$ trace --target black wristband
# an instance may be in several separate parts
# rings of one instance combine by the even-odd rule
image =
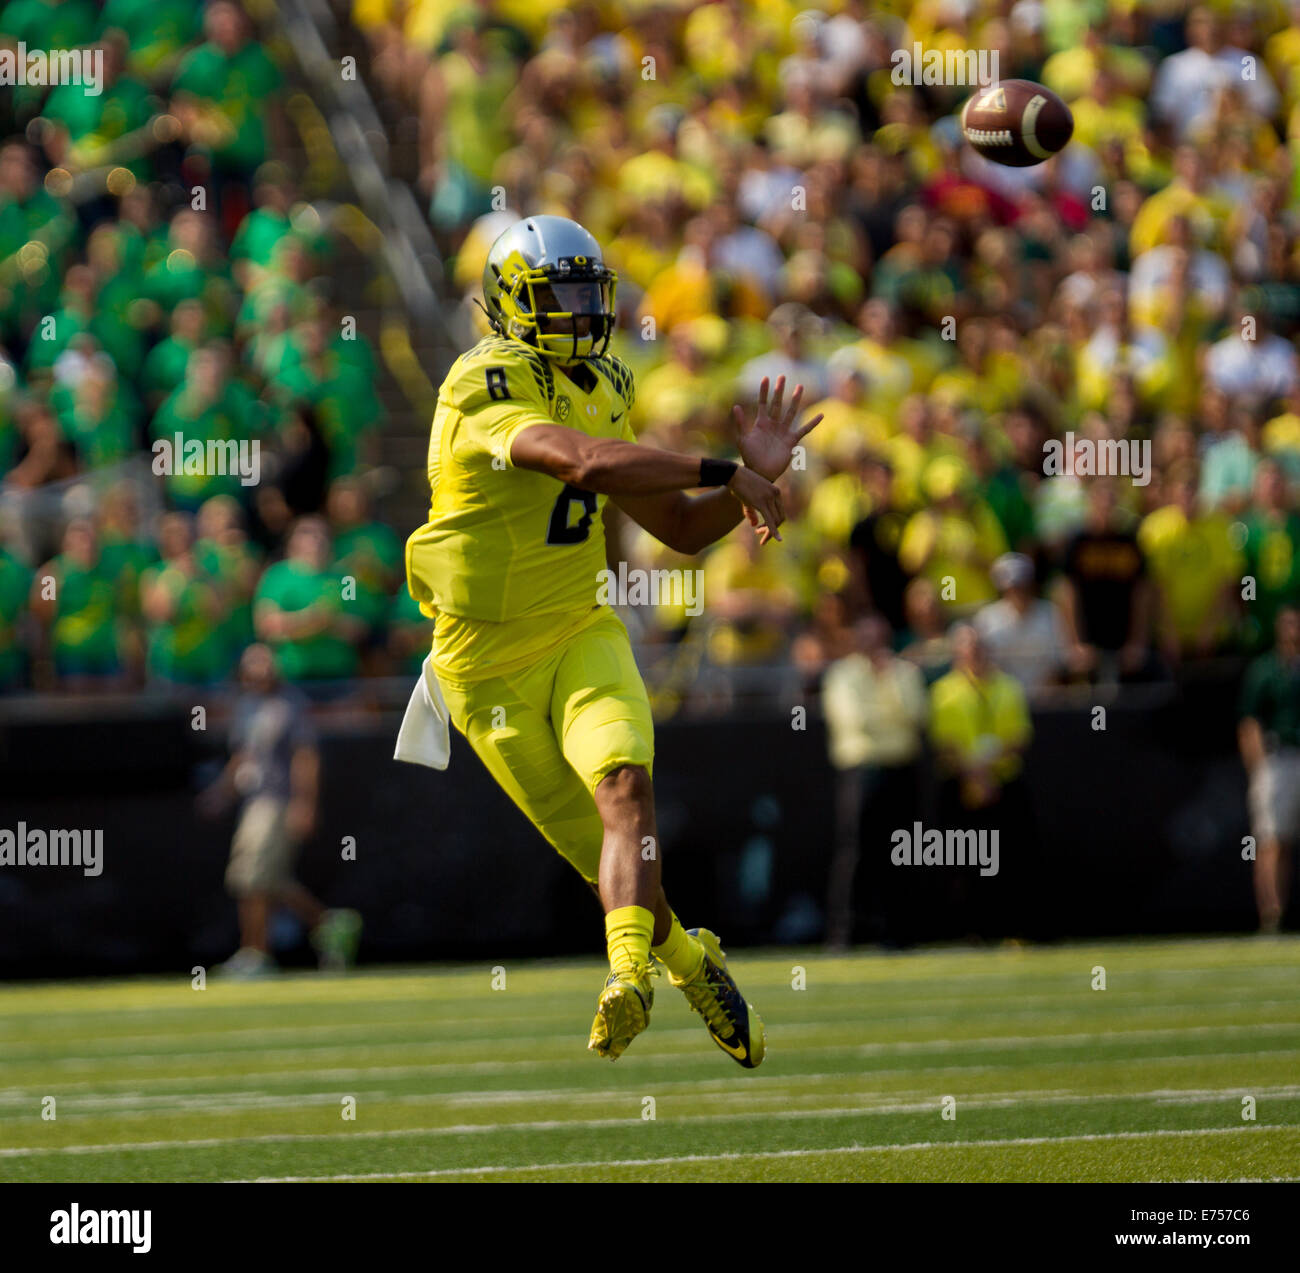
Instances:
[[[700,461],[700,487],[706,487],[727,486],[739,467],[736,462],[705,457]]]

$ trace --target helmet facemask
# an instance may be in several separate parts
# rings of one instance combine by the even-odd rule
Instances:
[[[604,354],[614,329],[616,274],[604,266],[584,261],[562,261],[558,266],[515,270],[508,283],[501,277],[500,301],[503,333],[535,347],[541,353],[564,363]]]

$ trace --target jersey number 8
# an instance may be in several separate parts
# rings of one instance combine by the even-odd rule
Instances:
[[[585,542],[589,536],[591,524],[596,512],[596,494],[567,484],[556,500],[551,513],[546,540],[549,545],[572,545]],[[575,503],[582,504],[583,514],[575,524],[569,525],[570,507]]]

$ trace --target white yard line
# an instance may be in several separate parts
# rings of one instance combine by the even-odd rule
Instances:
[[[321,1176],[264,1177],[233,1183],[279,1183],[334,1182],[395,1179],[433,1179],[450,1176],[589,1169],[737,1160],[797,1158],[828,1154],[860,1154],[1015,1146],[1145,1139],[1155,1137],[1176,1137],[1254,1133],[1298,1129],[1285,1126],[1259,1125],[1238,1127],[1078,1134],[1055,1137],[1032,1137],[944,1142],[922,1142],[877,1146],[846,1146],[818,1149],[799,1149],[745,1153],[731,1152],[707,1155],[688,1155],[638,1159],[598,1160],[568,1163],[555,1163],[439,1169],[424,1171]]]
[[[491,1021],[483,1016],[440,1017],[433,1011],[416,1016],[362,1021],[347,1025],[319,1025],[213,1028],[192,1032],[179,1023],[177,1029],[132,1035],[100,1035],[88,1026],[84,1037],[111,1044],[153,1044],[177,1037],[196,1045],[199,1040],[232,1041],[247,1039],[260,1043],[279,1036],[301,1039],[305,1037],[344,1038],[363,1033],[362,1044],[385,1030],[400,1029],[482,1027]],[[1221,1007],[1241,1007],[1241,989],[1229,988],[1223,995],[1172,1002],[1164,988],[1152,987],[1148,990],[1125,988],[1123,1002],[1108,1004],[1107,1013],[1171,1015]],[[945,1004],[977,1011],[979,1006],[968,996],[924,1000],[928,1013],[862,1018],[862,1025],[873,1028],[897,1025],[941,1024],[953,1022],[953,1014],[941,1011]],[[1011,1020],[1050,1015],[1053,1007],[1063,1011],[1063,996],[1059,993],[1017,996],[1017,1009],[981,1015],[981,1019]],[[96,1053],[94,1060],[206,1055],[212,1052],[190,1053],[119,1052],[106,1050]],[[530,1022],[553,1024],[557,1018],[555,1008],[531,1013],[511,1013],[510,1023]],[[65,1059],[42,1056],[12,1056],[0,1045],[0,1064],[44,1063]],[[1253,1010],[1295,1006],[1293,997],[1275,1000],[1251,1000]],[[800,1019],[798,1026],[840,1025],[843,1017]],[[401,1040],[396,1046],[436,1046],[441,1040]],[[1145,994],[1163,996],[1157,1005],[1131,1001]],[[234,1048],[221,1050],[231,1054],[268,1050],[264,1048]],[[83,1031],[64,1028],[55,1032],[77,1038]],[[42,1032],[61,1022],[41,1022]],[[44,1035],[47,1043],[57,1042],[50,1034]],[[991,1003],[1000,1001],[998,996],[990,996]],[[457,1038],[462,1043],[477,1041]]]
[[[350,1139],[379,1140],[401,1138],[560,1130],[594,1130],[623,1127],[641,1120],[636,1096],[627,1096],[631,1113],[619,1118],[533,1120],[504,1123],[497,1122],[429,1127],[346,1131],[323,1133],[268,1133],[259,1135],[56,1146],[31,1146],[0,1148],[0,1159],[33,1157],[43,1155],[81,1155],[130,1151],[212,1148],[231,1145],[329,1142]],[[923,1100],[801,1109],[754,1110],[682,1115],[664,1120],[674,1125],[744,1121],[864,1117],[933,1112],[939,1108],[940,1093]],[[1031,1105],[1083,1104],[1148,1099],[1169,1094],[1168,1088],[1149,1093],[1069,1094],[1002,1093],[982,1098],[958,1097],[958,1107],[966,1110],[1009,1108]],[[1244,1089],[1194,1090],[1188,1103],[1203,1103],[1217,1099],[1231,1100],[1244,1093]],[[1251,1094],[1289,1097],[1300,1089],[1289,1087],[1277,1092],[1254,1088]]]
[[[814,1045],[816,1053],[847,1053],[867,1056],[904,1052],[1033,1047],[1045,1044],[1095,1043],[1116,1040],[1152,1040],[1174,1036],[1290,1031],[1300,1033],[1300,1020],[1281,1022],[1256,1022],[1032,1035],[999,1035],[970,1038],[946,1038],[854,1044]],[[213,1061],[213,1052],[133,1054],[63,1058],[41,1062],[0,1062],[0,1070],[21,1065],[81,1069],[133,1063],[179,1063],[191,1060]],[[376,1072],[417,1074],[440,1070],[486,1067],[533,1067],[566,1062],[567,1056],[556,1056],[553,1060],[473,1061],[431,1063],[425,1066],[359,1067],[348,1070],[322,1071],[313,1066],[309,1073],[337,1075]],[[489,1046],[501,1040],[489,1039],[387,1045],[388,1052],[413,1048],[429,1050],[470,1050]],[[274,1056],[283,1059],[321,1060],[325,1055],[354,1053],[359,1045],[273,1050]],[[843,1023],[833,1022],[782,1026],[772,1032],[780,1043]],[[699,1028],[685,1027],[655,1030],[655,1040],[697,1039]],[[295,1073],[290,1070],[266,1070],[206,1075],[202,1078],[248,1077],[260,1074]],[[41,1082],[48,1087],[48,1076]]]
[[[82,1116],[108,1115],[116,1119],[158,1117],[176,1112],[214,1116],[241,1115],[250,1109],[285,1111],[338,1104],[342,1092],[284,1093],[245,1091],[156,1095],[138,1092],[64,1100],[64,1112]],[[902,1091],[878,1094],[847,1092],[820,1093],[806,1090],[821,1079],[850,1084],[860,1078],[838,1073],[822,1075],[770,1076],[764,1085],[757,1077],[744,1083],[744,1092],[736,1089],[735,1080],[657,1081],[652,1084],[656,1098],[683,1088],[693,1094],[705,1089],[751,1102],[755,1100],[808,1105],[818,1100],[862,1096],[861,1112],[892,1114],[931,1110],[937,1098],[932,1091]],[[964,1108],[994,1108],[1024,1104],[1069,1104],[1148,1100],[1157,1105],[1187,1105],[1249,1096],[1288,1099],[1300,1097],[1300,1084],[1267,1085],[1215,1088],[1165,1088],[1132,1092],[1079,1092],[1069,1089],[1029,1089],[969,1094],[958,1098]],[[506,1104],[607,1105],[618,1096],[608,1090],[515,1089],[501,1092],[405,1093],[371,1089],[350,1094],[366,1105],[442,1105],[459,1108],[491,1107]],[[31,1096],[24,1094],[21,1101],[0,1093],[0,1108],[9,1105],[20,1113],[0,1116],[0,1123],[30,1118]],[[757,1117],[768,1113],[749,1104],[745,1108]]]
[[[570,1064],[571,1057],[545,1061],[472,1061],[411,1066],[377,1066],[334,1069],[280,1069],[151,1078],[141,1075],[117,1082],[137,1084],[147,1080],[153,1087],[180,1086],[184,1096],[193,1082],[258,1080],[262,1084],[279,1079],[298,1084],[304,1075],[312,1080],[363,1081],[375,1075],[391,1078],[420,1077],[434,1073],[499,1074]],[[1080,1066],[1190,1064],[1300,1055],[1300,1048],[1256,1048],[1251,1050],[1205,1053],[1171,1053],[1139,1057],[1120,1056],[1059,1058],[1039,1063],[1045,1067],[1067,1064],[1076,1069]],[[1022,1068],[1024,1062],[1014,1061],[1000,1064],[925,1066],[921,1070],[928,1076],[975,1074]],[[918,1075],[918,1066],[862,1071],[861,1077],[873,1080]],[[32,1092],[47,1093],[51,1085],[48,1078],[29,1087],[12,1086],[2,1092],[7,1100],[19,1095],[30,1101]],[[58,1083],[58,1093],[86,1089],[102,1091],[114,1081],[90,1080]],[[819,1055],[848,1053],[861,1054],[857,1045],[837,1045],[817,1049]],[[780,1076],[784,1079],[800,1079],[805,1076],[796,1074]],[[850,1078],[855,1075],[846,1070],[835,1077]],[[659,1055],[658,1060],[680,1059],[680,1054],[671,1058]],[[762,1081],[758,1077],[750,1077],[750,1084]]]
[[[1006,970],[976,967],[975,961],[1012,957],[1012,952],[982,949],[928,949],[887,956],[866,949],[835,958],[816,948],[793,948],[779,953],[742,951],[737,959],[757,986],[777,990],[788,987],[785,969],[796,962],[836,971],[826,985],[861,987],[861,966],[851,972],[838,968],[844,961],[890,974],[880,982],[882,991],[912,996],[925,984],[950,989],[954,981],[973,986],[1023,983],[1027,976],[1072,983],[1078,975],[1074,962],[1064,963],[1063,954],[1082,965],[1104,954],[1123,969],[1126,957],[1165,956],[1171,965],[1149,964],[1123,971],[1126,984],[1137,990],[1147,980],[1211,979],[1217,975],[1246,976],[1255,986],[1262,977],[1289,981],[1294,975],[1292,951],[1300,947],[1300,938],[1287,934],[1264,947],[1252,937],[1225,937],[1192,941],[1091,943],[1014,952],[1015,966]],[[494,960],[472,965],[457,964],[432,972],[427,967],[362,969],[342,982],[325,981],[307,970],[291,970],[282,978],[263,983],[280,993],[274,1000],[249,999],[221,1004],[226,1009],[335,1006],[355,1000],[367,1003],[451,1005],[464,1002],[463,994],[439,998],[431,992],[451,981],[485,977]],[[48,982],[12,985],[0,992],[0,1022],[56,1016],[62,1011],[93,1014],[120,1024],[123,1020],[156,1021],[160,1013],[194,1011],[188,995],[171,1003],[144,1002],[142,997],[189,982],[188,975],[177,979],[132,979],[135,984],[82,982],[59,987],[52,998]],[[556,993],[543,979],[589,972],[581,962],[514,961],[521,977],[539,978],[539,988]],[[127,1002],[108,1009],[93,1007],[61,1009],[62,989],[91,998],[105,994],[132,993]],[[377,998],[375,985],[396,982],[393,994]],[[1195,961],[1201,951],[1225,955],[1220,960]],[[598,964],[590,962],[590,975],[598,976]],[[290,998],[288,990],[302,992]]]
[[[184,976],[185,994],[169,1002],[144,1001],[135,1006],[102,1007],[96,1001],[115,993],[112,981],[89,988],[86,1006],[60,1006],[56,1000],[60,983],[41,983],[29,1007],[7,1012],[4,1005],[22,996],[14,987],[0,987],[0,1025],[38,1020],[42,1032],[72,1032],[83,1024],[117,1026],[132,1023],[156,1027],[164,1016],[188,1017],[208,1012],[230,1014],[234,1029],[245,1029],[241,1020],[250,1010],[278,1014],[290,1009],[311,1010],[352,1006],[362,1009],[413,1010],[375,1021],[422,1022],[441,1012],[453,1013],[483,999],[505,997],[486,988],[490,963],[472,975],[484,981],[485,989],[441,998],[429,992],[458,977],[458,970],[428,974],[423,994],[376,998],[373,987],[390,979],[383,974],[351,973],[346,980],[330,982],[328,995],[315,993],[296,999],[268,996],[196,998]],[[870,993],[882,1007],[892,1002],[967,1005],[981,998],[980,986],[987,982],[990,1002],[1005,1002],[1005,986],[1013,985],[1019,1003],[1027,978],[1036,983],[1023,1002],[1056,1001],[1079,990],[1080,976],[1076,970],[1063,969],[1048,973],[1017,971],[960,979],[961,991],[953,993],[953,975],[935,976],[918,981],[896,976],[866,983],[860,977],[817,980],[815,971],[830,965],[805,959],[791,962],[811,968],[810,991]],[[1110,989],[1120,996],[1169,995],[1171,988],[1142,982],[1200,978],[1203,984],[1190,989],[1198,1002],[1206,994],[1234,1003],[1244,986],[1214,982],[1225,973],[1246,980],[1250,990],[1258,990],[1262,980],[1290,985],[1294,978],[1293,961],[1272,965],[1218,965],[1171,968],[1121,969],[1122,980]],[[527,990],[513,989],[509,997],[544,1002],[543,1016],[580,991],[578,987],[554,982],[554,971],[539,965],[515,964],[517,978],[527,981]],[[209,988],[282,991],[291,986],[319,991],[327,984],[310,974],[292,974],[255,983],[211,982]],[[766,994],[793,993],[788,975],[783,971],[775,980],[750,979]],[[165,1026],[138,1036],[146,1038],[167,1032]],[[154,990],[166,991],[177,983],[155,983]],[[925,984],[937,987],[934,994],[918,993]],[[593,963],[591,976],[597,986],[601,975]],[[481,1021],[479,1015],[446,1020]],[[346,995],[333,993],[344,987],[353,992]],[[270,1024],[269,1029],[291,1029]]]

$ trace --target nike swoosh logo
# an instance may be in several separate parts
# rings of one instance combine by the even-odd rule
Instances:
[[[734,1058],[741,1060],[747,1059],[747,1052],[745,1046],[739,1043],[732,1045],[720,1038],[716,1034],[712,1036],[716,1044]]]
[[[623,412],[618,413],[618,414],[611,416],[611,422],[616,422],[622,418]]]

